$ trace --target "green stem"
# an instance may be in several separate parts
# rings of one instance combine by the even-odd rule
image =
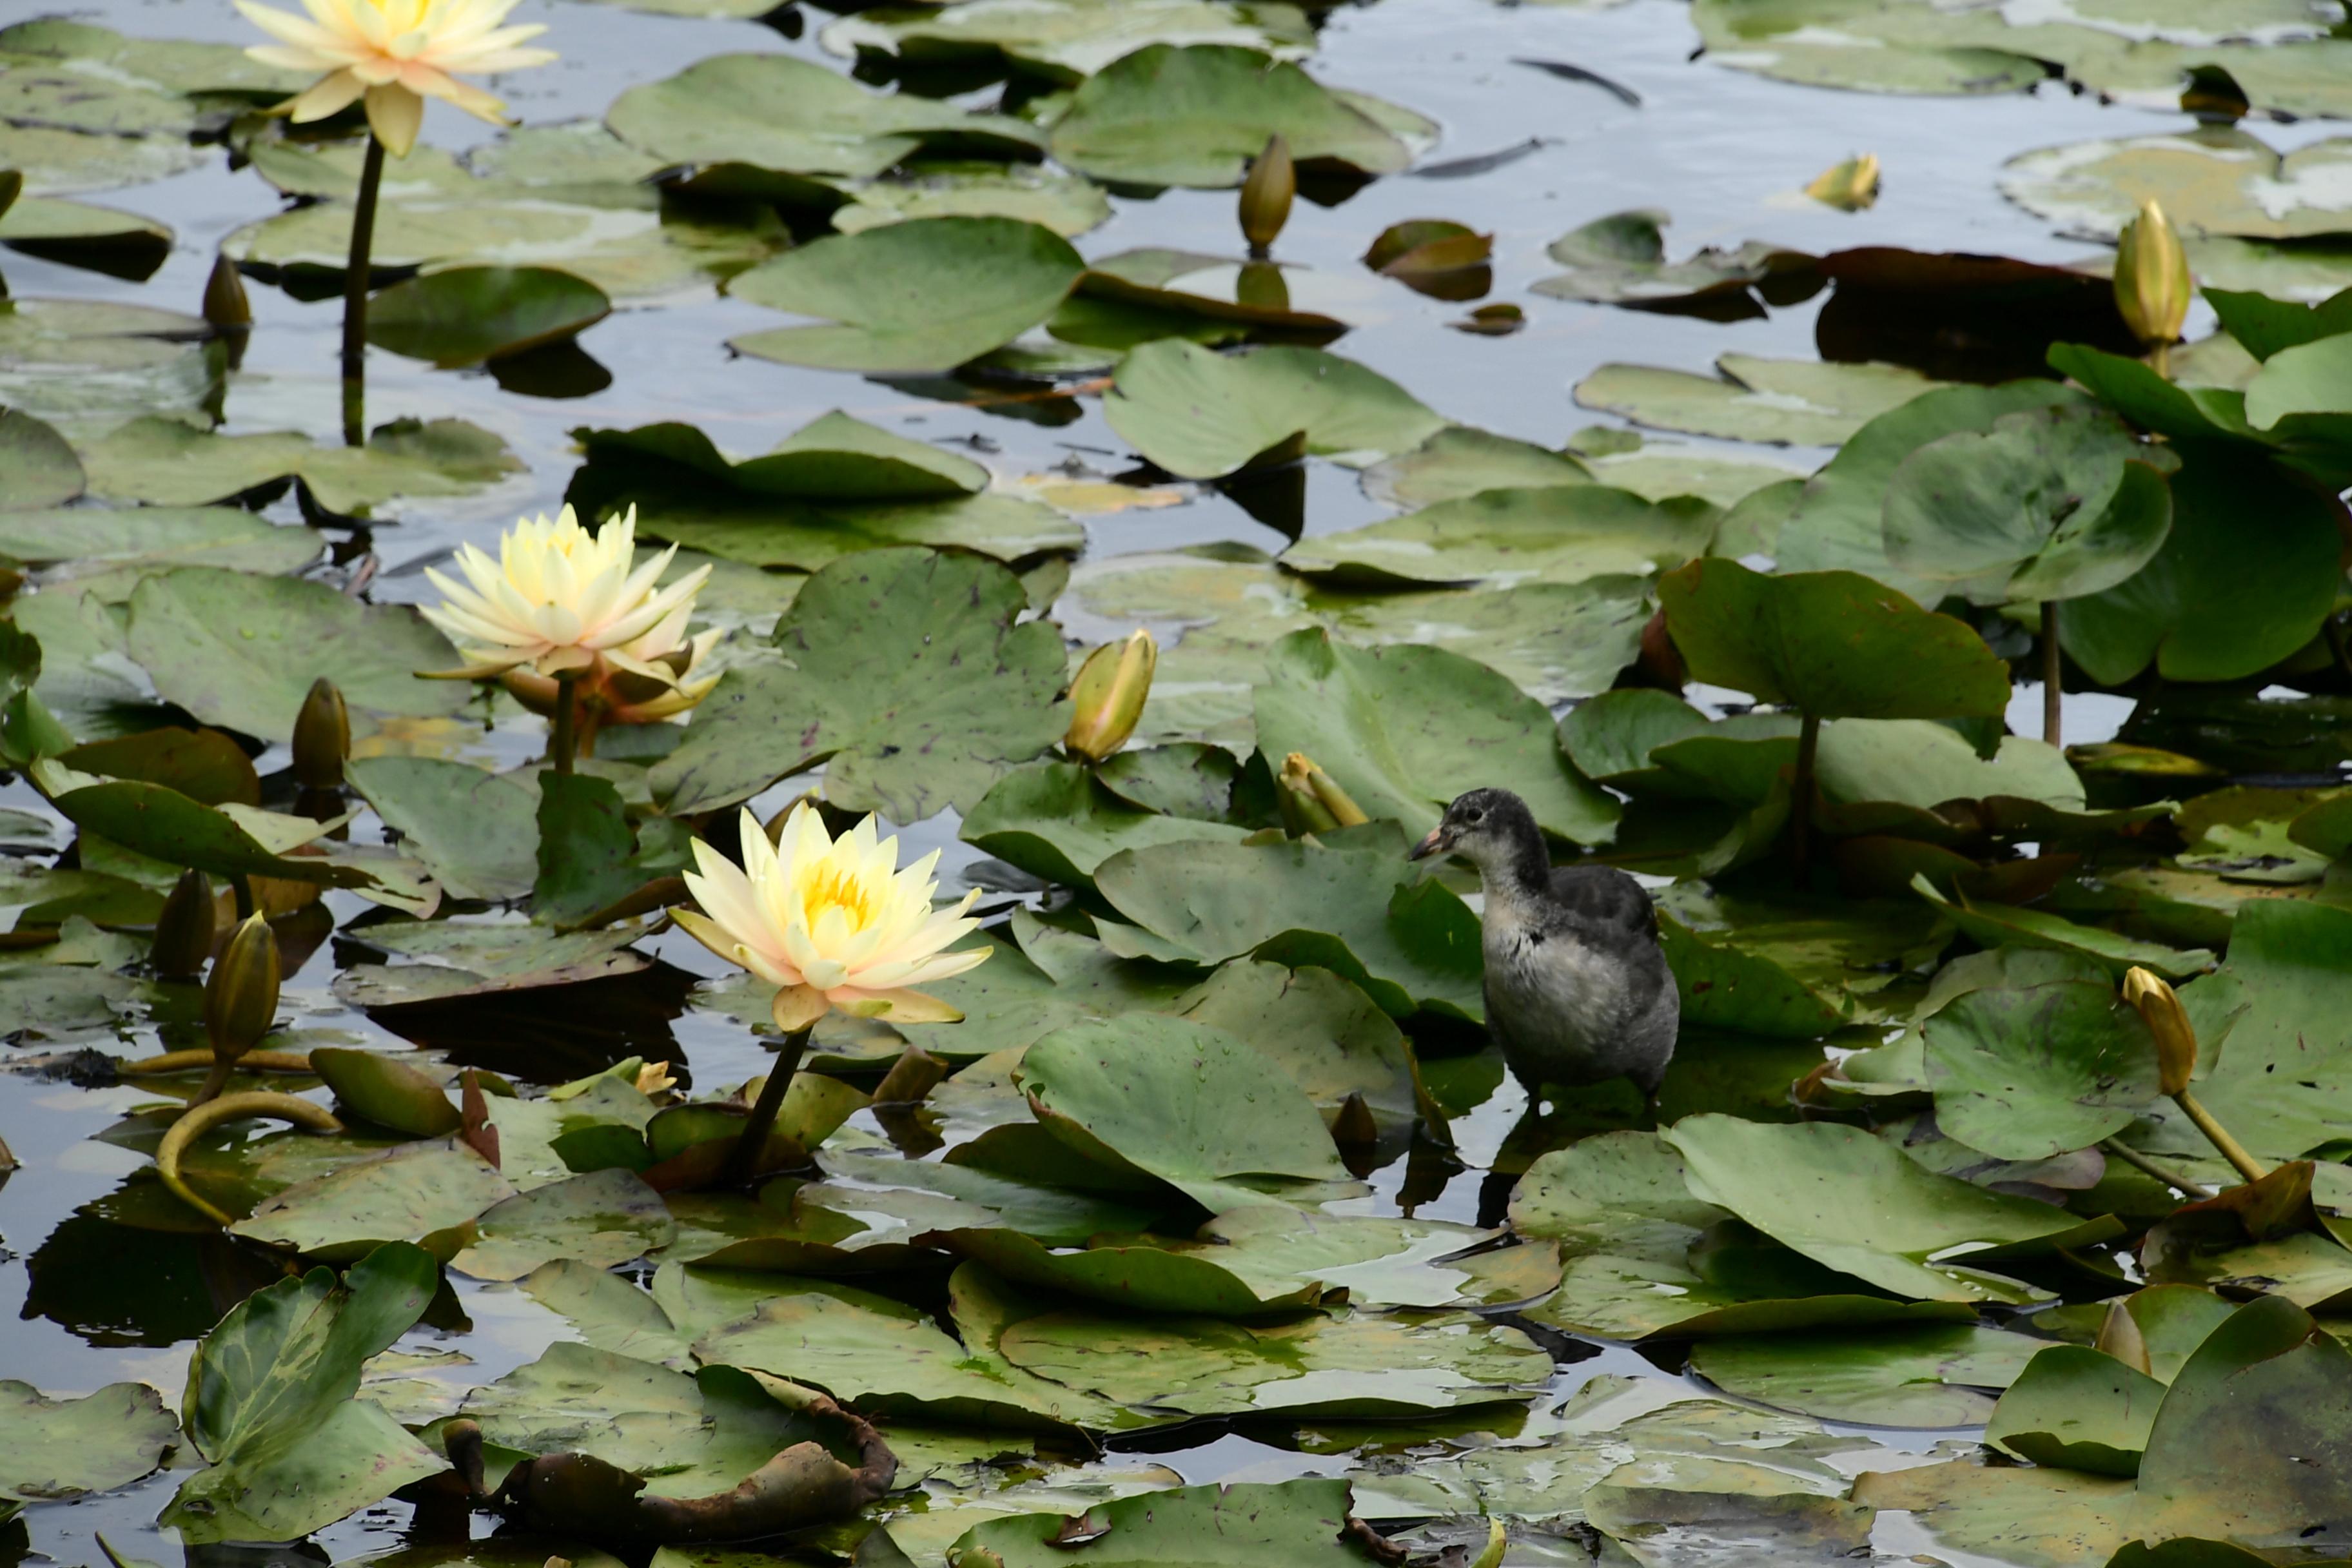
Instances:
[[[216,1056],[203,1083],[190,1102],[191,1106],[203,1104],[218,1098],[226,1087],[234,1068],[233,1061],[220,1058]]]
[[[721,1171],[721,1185],[730,1188],[747,1185],[756,1171],[758,1159],[764,1148],[813,1029],[801,1029],[787,1036],[763,1083],[760,1095]]]
[[[2267,1170],[2196,1100],[2188,1089],[2184,1089],[2172,1098],[2189,1119],[2248,1183],[2258,1181],[2268,1173]]]
[[[345,282],[341,357],[343,433],[347,446],[359,447],[364,444],[364,365],[366,319],[373,242],[385,152],[382,142],[370,133],[355,203]]]
[[[550,761],[552,770],[558,773],[570,774],[574,771],[577,747],[575,737],[576,716],[574,695],[576,672],[566,671],[556,675],[558,691],[551,740]]]
[[[1801,717],[1800,742],[1792,789],[1791,851],[1795,878],[1801,884],[1809,870],[1811,824],[1819,739],[1822,721],[1817,715],[1808,714]]]
[[[2111,1137],[2102,1141],[2099,1146],[2104,1152],[2130,1165],[2192,1200],[2200,1201],[2213,1197],[2212,1191],[2175,1172],[2121,1142],[2118,1139]]]
[[[2058,632],[2058,605],[2056,600],[2044,600],[2041,606],[2041,626],[2042,679],[2042,739],[2052,747],[2062,745],[2063,714],[2062,658]]]
[[[2148,356],[2148,363],[2158,376],[2168,381],[2171,375],[2169,362],[2171,344],[2168,342],[2158,342],[2151,346]]]

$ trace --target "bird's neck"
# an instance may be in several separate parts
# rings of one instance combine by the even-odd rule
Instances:
[[[1543,896],[1549,889],[1551,868],[1549,855],[1538,834],[1517,840],[1491,863],[1481,865],[1482,877],[1490,898],[1498,894],[1507,899],[1532,899]]]

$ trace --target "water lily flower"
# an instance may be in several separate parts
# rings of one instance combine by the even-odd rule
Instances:
[[[739,831],[745,863],[740,867],[698,838],[693,845],[698,868],[683,879],[702,911],[674,910],[677,924],[713,952],[780,987],[772,1009],[778,1026],[792,1034],[809,1028],[831,1008],[898,1024],[958,1021],[960,1011],[913,988],[963,973],[984,961],[991,949],[944,951],[980,924],[966,914],[979,895],[975,889],[956,905],[934,909],[936,850],[904,869],[898,868],[898,837],[878,840],[871,816],[834,839],[816,811],[803,801],[794,806],[774,845],[751,812],[743,812]]]
[[[422,613],[457,643],[468,663],[436,679],[497,679],[527,707],[543,714],[554,712],[567,678],[580,710],[584,746],[600,722],[649,723],[685,713],[706,697],[719,677],[697,674],[723,633],[714,628],[688,637],[687,626],[710,566],[700,566],[665,588],[655,586],[676,554],[676,546],[634,569],[635,509],[591,533],[566,505],[556,518],[522,519],[501,539],[498,557],[468,543],[456,555],[464,585],[428,567],[426,576],[446,601]]]
[[[308,18],[237,0],[237,9],[278,43],[247,48],[247,55],[268,65],[327,73],[282,108],[298,123],[328,118],[363,98],[370,128],[390,153],[404,157],[415,142],[427,97],[437,98],[491,123],[506,124],[502,100],[455,79],[456,73],[482,74],[541,66],[558,58],[553,50],[517,47],[546,30],[544,25],[501,26],[520,0],[302,0]]]

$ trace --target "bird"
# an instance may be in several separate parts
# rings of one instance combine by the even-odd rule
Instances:
[[[1484,993],[1487,1026],[1532,1102],[1540,1101],[1544,1086],[1581,1087],[1624,1076],[1654,1098],[1675,1051],[1680,1019],[1679,992],[1661,944],[1655,910],[1648,893],[1633,877],[1613,868],[1588,865],[1554,868],[1534,816],[1518,795],[1489,786],[1463,793],[1449,804],[1438,826],[1413,847],[1409,859],[1456,854],[1478,868],[1485,893],[1483,923]]]

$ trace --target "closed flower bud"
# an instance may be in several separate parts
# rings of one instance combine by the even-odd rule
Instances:
[[[306,789],[323,790],[340,788],[344,781],[344,764],[350,753],[351,739],[347,707],[339,688],[330,679],[322,676],[311,686],[295,722],[291,744],[293,771],[297,783]]]
[[[2150,1354],[2142,1330],[2124,1301],[2118,1300],[2110,1304],[2096,1338],[2095,1348],[2146,1374],[2151,1371]]]
[[[149,963],[160,977],[186,980],[199,974],[211,952],[216,932],[216,906],[209,879],[201,870],[185,870],[167,900],[156,922]]]
[[[1265,255],[1287,221],[1297,191],[1296,170],[1285,139],[1277,134],[1270,136],[1261,154],[1254,161],[1239,196],[1238,214],[1240,228],[1254,255]]]
[[[1302,752],[1288,753],[1277,779],[1277,805],[1286,827],[1294,837],[1361,824],[1370,818],[1332,778]]]
[[[1149,695],[1156,666],[1157,644],[1148,631],[1139,629],[1122,642],[1104,645],[1088,656],[1070,689],[1074,713],[1064,744],[1072,754],[1099,763],[1117,752],[1133,734]]]
[[[243,331],[250,329],[254,319],[238,268],[226,255],[217,257],[202,296],[202,316],[209,325],[221,331]]]
[[[2135,967],[2126,973],[2122,989],[2123,998],[2137,1011],[2156,1041],[2162,1093],[2175,1097],[2187,1090],[2197,1064],[2198,1047],[2195,1032],[2172,986],[2146,968]]]
[[[2114,294],[2119,312],[2137,340],[2152,348],[2178,341],[2191,300],[2193,286],[2187,258],[2178,234],[2157,202],[2143,201],[2138,215],[2121,233],[2113,275]]]
[[[205,990],[204,1015],[206,1032],[216,1058],[227,1062],[242,1056],[270,1031],[279,999],[280,963],[277,941],[264,916],[257,913],[239,925],[213,970]]]
[[[1863,153],[1843,161],[1822,173],[1808,184],[1805,194],[1813,199],[1843,211],[1857,212],[1874,205],[1879,195],[1881,181],[1880,161],[1874,153]]]

